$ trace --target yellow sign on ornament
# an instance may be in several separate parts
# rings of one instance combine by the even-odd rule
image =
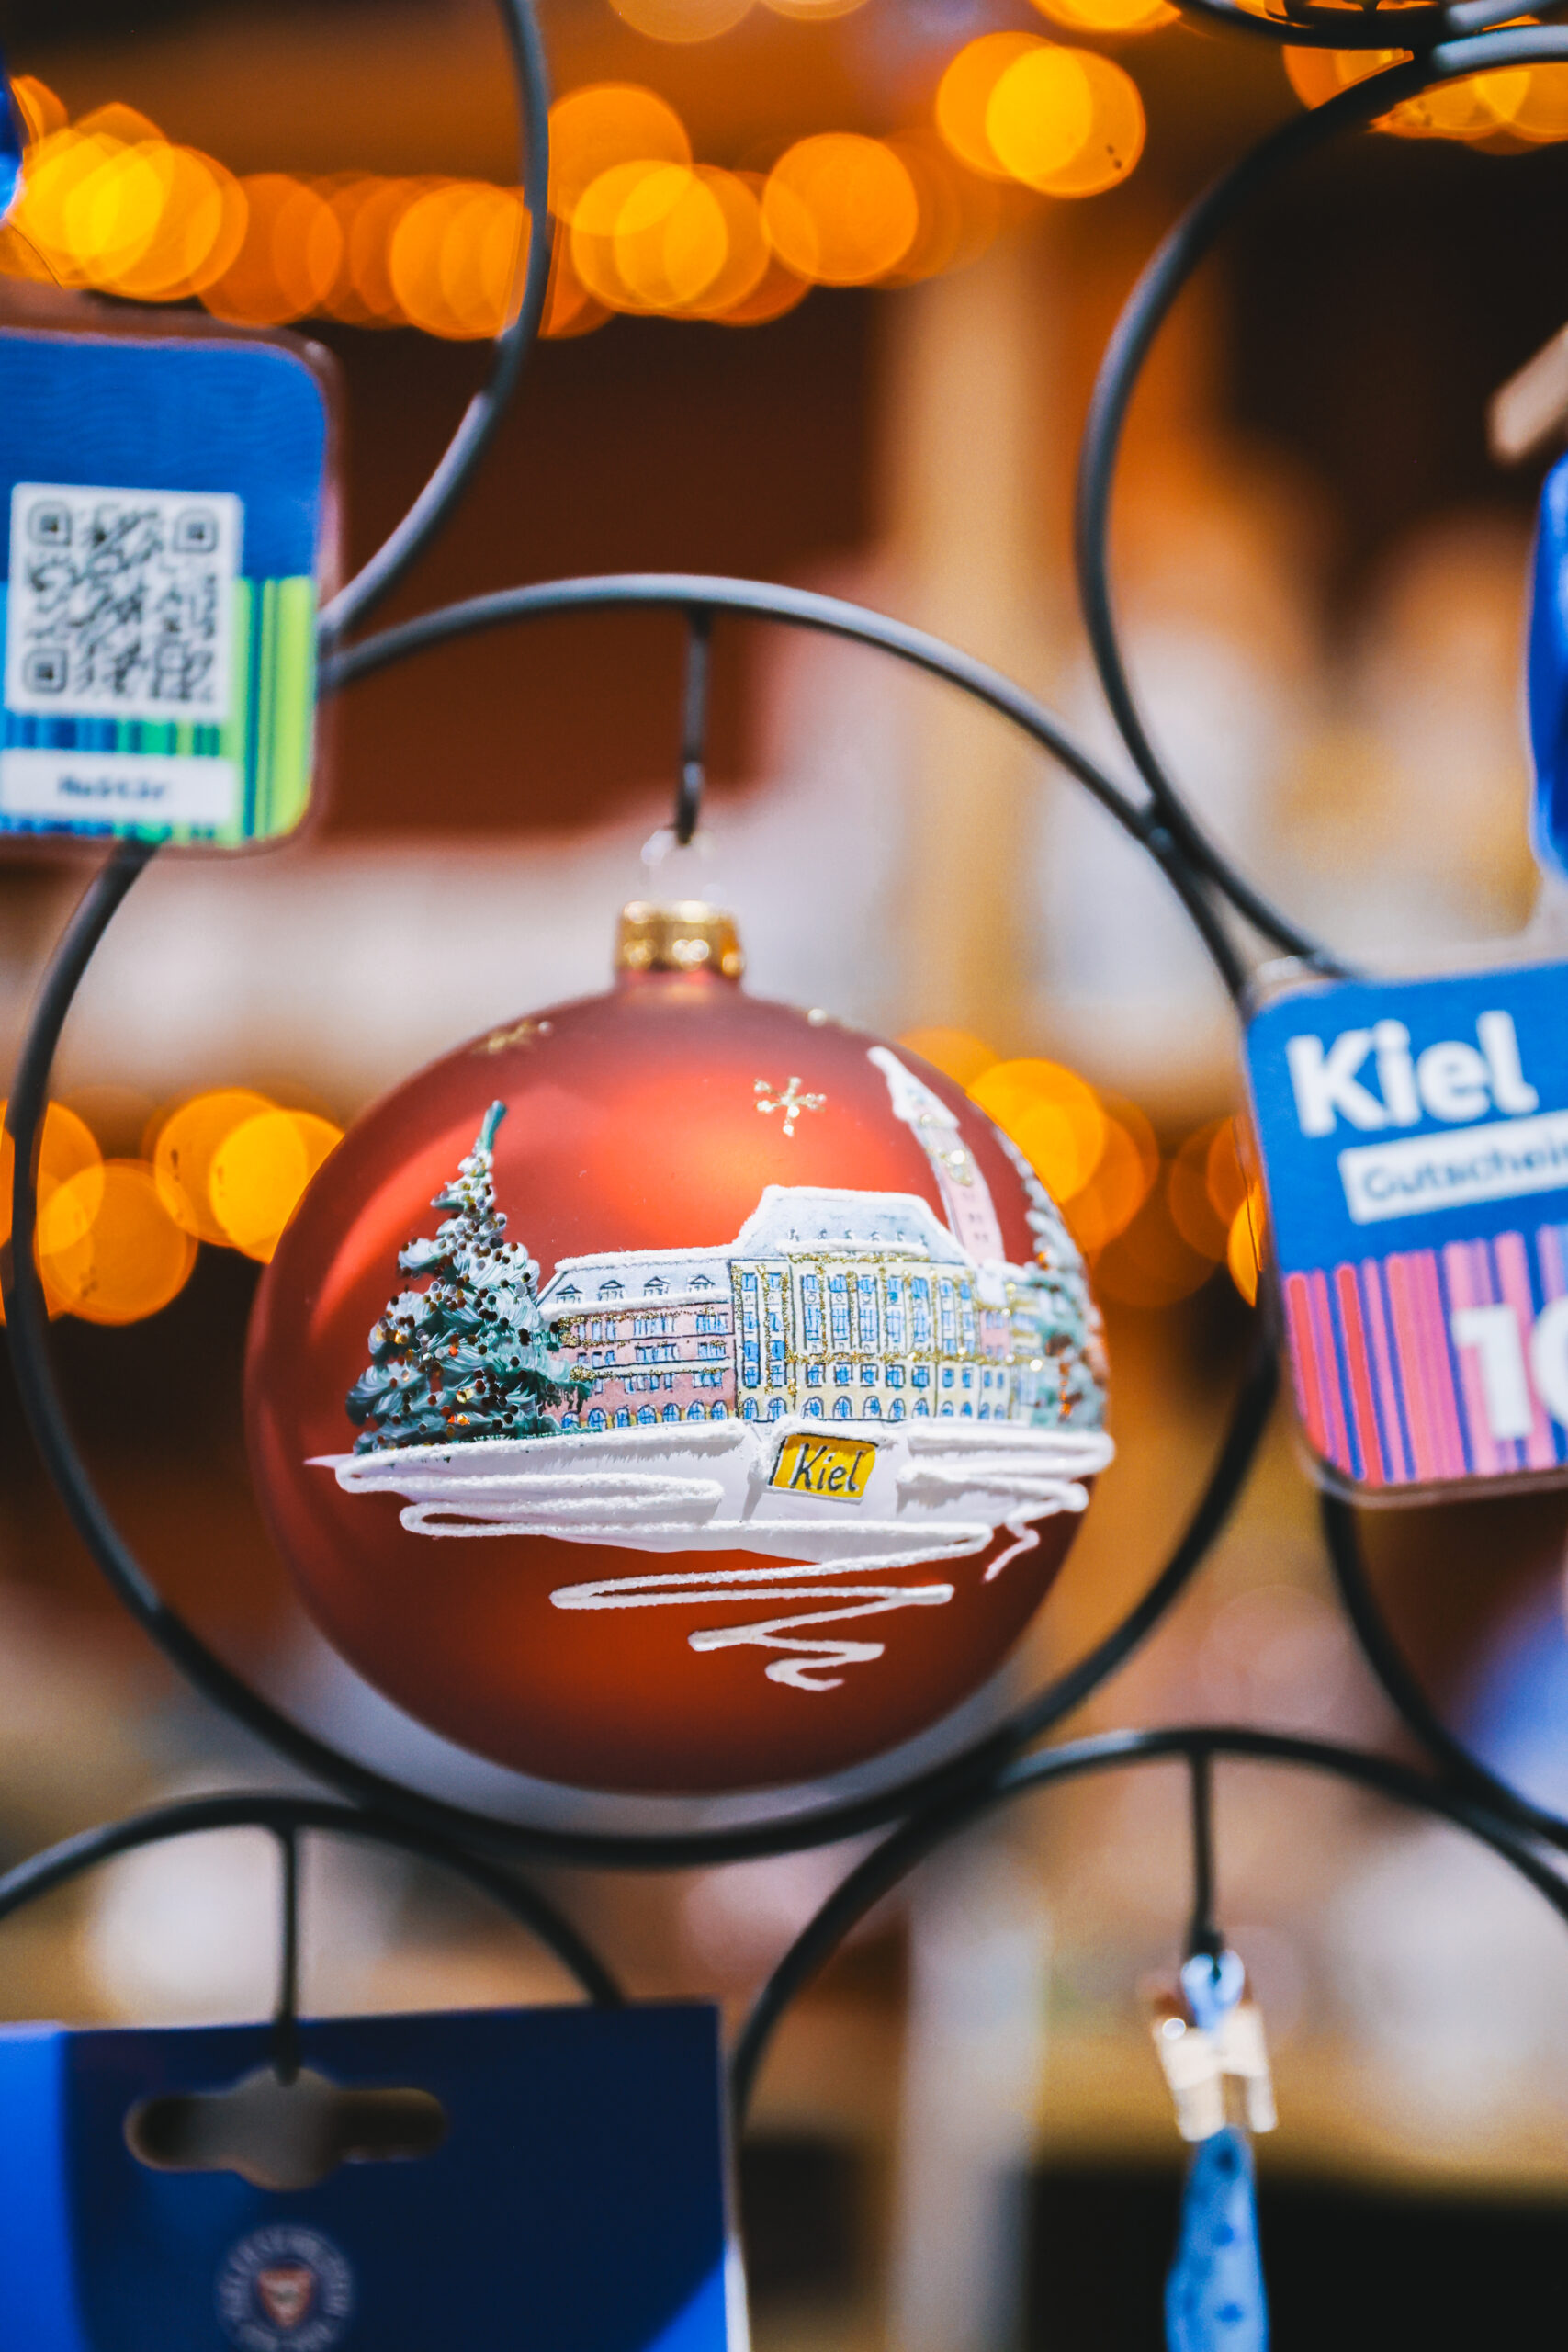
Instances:
[[[847,1502],[862,1500],[877,1453],[875,1444],[830,1436],[820,1438],[798,1432],[786,1438],[781,1448],[770,1483],[773,1488]]]

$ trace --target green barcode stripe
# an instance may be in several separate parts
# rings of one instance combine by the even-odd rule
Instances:
[[[284,578],[274,583],[276,623],[276,649],[274,673],[273,706],[275,757],[272,769],[269,830],[280,833],[291,831],[303,816],[309,800],[313,748],[316,677],[316,601],[314,582],[307,578]]]
[[[220,758],[232,763],[241,779],[241,798],[232,822],[219,828],[113,826],[103,830],[176,842],[205,842],[228,846],[283,836],[297,827],[309,806],[314,743],[317,598],[314,580],[299,576],[263,581],[241,575],[234,582],[231,716],[221,726],[188,721],[126,720],[105,716],[83,723],[83,744],[130,755]],[[0,744],[15,742],[13,718],[7,713],[0,729]],[[0,644],[5,639],[6,584],[0,581]],[[0,839],[12,828],[0,821]]]

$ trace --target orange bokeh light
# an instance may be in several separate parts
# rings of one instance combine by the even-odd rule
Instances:
[[[398,222],[424,194],[445,183],[434,180],[403,178],[377,181],[369,193],[349,198],[336,197],[331,204],[345,244],[342,271],[353,297],[373,318],[389,326],[408,324],[389,275],[390,254]]]
[[[1066,198],[1088,198],[1102,193],[1128,177],[1142,155],[1146,135],[1146,120],[1141,96],[1134,79],[1115,62],[1094,51],[1080,50],[1072,52],[1089,83],[1093,101],[1093,118],[1089,137],[1066,164],[1030,183],[1041,193]]]
[[[1310,107],[1319,107],[1339,91],[1406,58],[1410,52],[1396,50],[1339,51],[1287,47],[1282,51],[1287,75],[1297,95]]]
[[[1505,130],[1526,139],[1559,137],[1568,130],[1568,68],[1507,67],[1443,84],[1399,105],[1376,120],[1372,128],[1409,138],[1445,137],[1467,141],[1487,139]],[[1308,107],[1319,107],[1340,90],[1408,58],[1410,52],[1396,49],[1348,51],[1286,48],[1284,54],[1287,74],[1297,94]],[[1537,85],[1542,74],[1554,75],[1555,84]],[[1545,130],[1531,130],[1531,121],[1544,121]]]
[[[865,0],[764,0],[764,4],[774,14],[805,23],[828,21],[852,13],[865,4]]]
[[[645,160],[612,166],[578,202],[570,236],[572,273],[599,303],[619,311],[723,318],[749,301],[768,274],[770,254],[756,195],[741,177],[706,166],[693,167]]]
[[[59,282],[77,287],[92,283],[96,268],[130,264],[151,237],[163,196],[156,168],[148,161],[127,163],[131,152],[118,137],[66,127],[49,135],[29,151],[23,189],[11,215],[12,227],[34,247]]]
[[[465,334],[487,337],[499,336],[518,313],[525,276],[531,222],[520,190],[478,185],[471,203],[455,220],[442,248],[440,266],[442,291],[456,314],[464,322]]]
[[[1004,198],[996,182],[960,168],[934,133],[903,133],[886,142],[908,168],[916,190],[919,218],[915,240],[897,264],[884,275],[884,283],[897,286],[918,283],[977,259],[993,241],[1001,224]]]
[[[51,1102],[47,1107],[40,1142],[38,1180],[38,1215],[33,1260],[42,1278],[48,1314],[54,1318],[65,1310],[66,1302],[50,1279],[43,1244],[60,1234],[73,1233],[84,1211],[94,1212],[103,1193],[103,1158],[96,1140],[83,1120],[60,1103]],[[9,1241],[11,1236],[16,1149],[9,1133],[0,1136],[0,1245]],[[72,1202],[61,1201],[67,1187],[74,1189]],[[0,1099],[0,1120],[7,1105]],[[0,1302],[0,1326],[6,1319]]]
[[[1168,1182],[1171,1216],[1176,1227],[1190,1245],[1217,1262],[1225,1256],[1231,1221],[1247,1187],[1236,1166],[1237,1183],[1233,1196],[1227,1172],[1221,1187],[1211,1181],[1210,1165],[1218,1147],[1228,1147],[1229,1159],[1235,1159],[1234,1123],[1227,1118],[1211,1121],[1185,1138],[1170,1167]]]
[[[212,1212],[231,1245],[265,1262],[272,1258],[283,1231],[316,1171],[342,1138],[343,1131],[331,1122],[311,1114],[270,1108],[231,1128],[212,1156],[208,1190]]]
[[[1100,1098],[1087,1081],[1063,1065],[1037,1057],[994,1063],[969,1085],[970,1097],[1015,1141],[1058,1204],[1079,1193],[1096,1173],[1107,1147],[1109,1124]]]
[[[389,324],[392,312],[373,311],[355,284],[353,254],[355,228],[362,213],[378,198],[388,183],[373,175],[359,173],[336,175],[316,182],[317,189],[328,205],[338,226],[342,243],[338,267],[333,282],[322,297],[320,307],[324,313],[345,323],[369,327]]]
[[[611,0],[611,5],[623,20],[646,37],[671,44],[688,45],[718,38],[737,26],[750,11],[753,0]]]
[[[691,164],[691,142],[678,114],[665,100],[640,85],[616,83],[588,85],[567,94],[551,107],[549,208],[558,219],[571,223],[581,197],[605,172],[620,164],[652,161]]]
[[[763,197],[763,218],[771,243],[786,266],[802,277],[836,286],[869,283],[896,266],[913,243],[919,224],[919,199],[908,167],[886,143],[857,134],[828,132],[799,140],[780,158],[769,176]]]
[[[69,119],[69,113],[63,102],[52,89],[35,76],[21,74],[12,78],[11,88],[21,115],[25,140],[29,146],[65,126]]]
[[[1235,1212],[1230,1227],[1227,1248],[1227,1267],[1238,1291],[1248,1304],[1256,1304],[1266,1242],[1266,1209],[1260,1188],[1253,1187]]]
[[[1005,179],[1012,176],[992,150],[987,130],[987,114],[991,96],[1003,74],[1019,62],[1048,47],[1041,37],[1023,32],[1002,31],[982,35],[966,44],[949,63],[939,85],[935,103],[935,121],[942,140],[958,160],[980,175]]]
[[[1038,42],[1005,66],[993,84],[984,111],[983,132],[996,164],[1038,193],[1079,198],[1100,193],[1128,176],[1142,154],[1146,129],[1141,96],[1131,77],[1114,62],[1090,51]]]
[[[713,314],[717,324],[732,327],[761,325],[787,313],[805,300],[811,288],[810,281],[796,275],[775,254],[771,252],[766,269],[751,292],[737,302]]]
[[[723,215],[705,190],[695,206],[689,199],[701,187],[689,166],[645,158],[612,165],[585,190],[573,211],[570,257],[577,276],[593,296],[614,309],[636,311],[667,308],[701,291],[721,266],[725,249]]]
[[[1238,1209],[1247,1199],[1251,1183],[1245,1154],[1243,1131],[1239,1120],[1232,1118],[1221,1122],[1210,1146],[1205,1165],[1205,1182],[1211,1201],[1217,1215],[1229,1226]]]
[[[188,1280],[197,1257],[197,1241],[170,1216],[151,1170],[141,1161],[111,1160],[103,1166],[96,1204],[87,1175],[73,1177],[51,1204],[61,1232],[54,1247],[39,1250],[49,1282],[69,1311],[96,1324],[120,1325],[141,1319],[170,1303]]]
[[[1218,1253],[1195,1248],[1176,1219],[1169,1181],[1174,1170],[1168,1167],[1122,1231],[1102,1249],[1095,1267],[1096,1291],[1122,1304],[1149,1309],[1167,1308],[1198,1291],[1213,1273]]]
[[[1506,126],[1516,135],[1532,142],[1544,143],[1568,137],[1568,63],[1536,64],[1529,69],[1529,88]]]
[[[1094,121],[1094,93],[1077,51],[1044,42],[1010,63],[997,79],[987,103],[984,119],[986,140],[998,161],[1017,179],[1036,188],[1069,165],[1088,142]]]
[[[718,272],[689,307],[694,315],[712,319],[724,318],[756,295],[769,271],[773,256],[762,217],[760,182],[754,185],[751,177],[699,164],[696,175],[719,208],[725,225],[726,254]]]
[[[1522,66],[1495,70],[1438,85],[1392,109],[1373,126],[1403,136],[1455,138],[1463,141],[1485,139],[1512,126],[1513,119],[1529,96],[1530,68]]]
[[[249,206],[237,179],[214,159],[188,147],[166,149],[167,177],[162,209],[150,239],[133,260],[98,280],[110,291],[129,299],[172,301],[200,293],[231,267],[244,241]]]
[[[486,198],[502,193],[469,182],[447,181],[426,188],[397,214],[388,243],[387,274],[392,297],[402,318],[424,331],[448,339],[469,339],[497,331],[485,321],[479,250],[489,224],[482,212]],[[509,250],[514,255],[517,243],[514,234]]]
[[[1159,1155],[1149,1121],[1137,1106],[1118,1097],[1101,1097],[1105,1123],[1103,1146],[1088,1182],[1059,1204],[1070,1232],[1086,1256],[1095,1256],[1128,1228],[1153,1190],[1159,1172]]]
[[[95,1136],[82,1119],[56,1102],[47,1106],[40,1142],[38,1178],[39,1222],[55,1192],[62,1185],[79,1179],[85,1180],[85,1197],[91,1198],[95,1186],[101,1193],[103,1157]],[[15,1146],[8,1131],[0,1137],[0,1244],[8,1240],[12,1231],[12,1212],[15,1180]],[[8,1106],[0,1099],[0,1119]]]
[[[618,209],[614,232],[615,267],[633,303],[640,309],[671,312],[694,304],[716,282],[728,253],[728,233],[723,206],[695,171],[678,164],[663,164],[640,176]],[[592,191],[584,200],[584,213],[592,206]]]
[[[195,1238],[222,1246],[229,1243],[230,1234],[215,1214],[209,1193],[213,1159],[229,1135],[243,1123],[275,1108],[267,1097],[249,1089],[230,1088],[205,1092],[178,1106],[158,1123],[151,1140],[151,1158],[161,1199],[173,1219]]]
[[[318,191],[287,174],[261,174],[247,176],[239,183],[249,210],[243,240],[231,266],[203,291],[203,300],[215,315],[238,323],[277,324],[310,314],[322,304],[337,278],[344,250],[344,233],[330,204]]]

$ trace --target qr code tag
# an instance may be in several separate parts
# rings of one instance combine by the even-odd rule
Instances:
[[[235,582],[241,560],[243,509],[232,493],[185,493],[19,482],[12,492],[5,703],[14,713],[223,726],[231,716]]]

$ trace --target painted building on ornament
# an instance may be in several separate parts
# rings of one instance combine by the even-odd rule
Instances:
[[[1033,1270],[976,1261],[919,1196],[771,1185],[732,1243],[705,1248],[564,1258],[539,1296],[570,1363],[592,1375],[577,1409],[559,1418],[563,1430],[722,1419],[859,1420],[950,1418],[979,1422],[1056,1423],[1068,1416],[1074,1342],[1056,1287]]]

